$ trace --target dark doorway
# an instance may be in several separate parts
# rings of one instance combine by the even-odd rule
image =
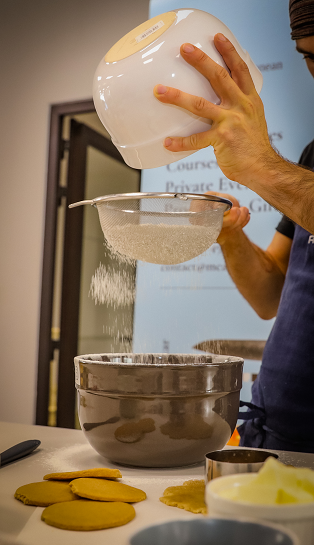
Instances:
[[[88,287],[93,273],[100,263],[108,262],[109,257],[105,253],[103,237],[96,209],[90,206],[68,209],[68,205],[74,202],[112,193],[140,191],[140,172],[127,166],[99,121],[92,101],[52,106],[47,191],[46,220],[43,265],[41,311],[39,345],[36,423],[42,425],[54,425],[71,428],[76,426],[73,357],[80,353],[122,350],[114,334],[114,328],[110,325],[114,318],[117,329],[120,320],[125,321],[120,312],[113,317],[112,309],[105,306],[97,307],[88,296]],[[134,308],[130,307],[124,311],[129,313],[128,322],[132,322]],[[135,270],[128,270],[128,274],[135,280]]]

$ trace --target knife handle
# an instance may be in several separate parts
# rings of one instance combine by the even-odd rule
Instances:
[[[0,467],[11,462],[27,455],[34,451],[42,442],[38,440],[27,440],[22,442],[11,447],[0,454]]]

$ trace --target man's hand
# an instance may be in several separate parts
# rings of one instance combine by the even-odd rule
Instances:
[[[214,36],[214,44],[224,60],[230,71],[231,75],[222,67],[216,63],[201,50],[190,44],[185,44],[181,46],[180,52],[184,60],[206,77],[221,101],[220,105],[216,105],[200,97],[193,96],[179,90],[159,84],[154,89],[154,94],[159,101],[176,105],[204,118],[211,120],[212,125],[210,130],[187,137],[167,137],[164,143],[165,147],[174,152],[179,151],[196,150],[210,146],[213,146],[219,167],[228,178],[248,186],[256,173],[263,169],[266,163],[277,156],[269,141],[263,105],[261,100],[255,88],[247,66],[231,43],[221,33]]]
[[[242,230],[247,224],[250,220],[250,213],[247,207],[241,207],[239,201],[234,197],[228,194],[223,193],[211,192],[211,191],[204,194],[209,195],[216,195],[230,200],[233,205],[231,209],[224,214],[223,223],[222,228],[220,234],[217,239],[217,241],[222,247],[226,242],[230,242],[233,235]]]

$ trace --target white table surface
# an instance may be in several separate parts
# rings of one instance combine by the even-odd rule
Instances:
[[[185,468],[163,469],[130,468],[113,464],[95,452],[85,438],[82,431],[57,428],[0,422],[0,452],[22,441],[30,439],[40,439],[41,445],[31,455],[0,468],[0,545],[15,543],[19,545],[87,545],[105,544],[112,545],[128,545],[130,536],[139,530],[152,524],[178,519],[197,518],[202,517],[177,508],[167,506],[158,500],[167,486],[182,484],[187,479],[204,479],[204,464]],[[46,525],[40,518],[43,508],[27,506],[14,498],[14,492],[18,487],[31,482],[41,481],[44,475],[51,472],[87,469],[93,467],[119,467],[123,477],[121,481],[144,490],[147,495],[147,499],[134,505],[136,512],[136,518],[126,525],[116,528],[88,532],[66,531]],[[278,452],[280,461],[297,466],[314,468],[314,454]]]

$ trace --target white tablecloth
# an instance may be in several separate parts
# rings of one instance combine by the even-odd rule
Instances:
[[[186,468],[164,469],[149,469],[121,467],[114,465],[96,453],[89,444],[81,431],[47,427],[7,423],[0,423],[0,452],[22,441],[30,439],[40,439],[41,446],[29,456],[0,468],[0,545],[15,543],[19,545],[87,545],[105,544],[112,545],[128,545],[130,536],[145,526],[165,521],[201,517],[177,508],[164,505],[158,500],[166,487],[181,484],[187,479],[204,479],[204,464]],[[147,500],[134,505],[136,512],[136,518],[125,526],[92,532],[78,532],[62,530],[47,525],[40,519],[43,508],[26,506],[14,498],[14,492],[18,487],[31,482],[41,481],[45,473],[85,469],[93,467],[119,467],[123,475],[122,482],[140,488],[146,492]],[[298,466],[314,468],[314,455],[280,452],[280,459],[286,463]]]

